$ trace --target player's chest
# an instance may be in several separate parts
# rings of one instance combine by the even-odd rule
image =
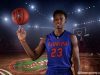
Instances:
[[[61,47],[65,48],[69,46],[70,44],[71,43],[69,38],[61,38],[57,39],[53,38],[48,38],[46,41],[46,47],[50,49],[51,48],[57,48]]]

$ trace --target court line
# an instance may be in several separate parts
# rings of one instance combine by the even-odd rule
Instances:
[[[0,75],[6,75],[4,73],[0,71]]]
[[[100,72],[78,72],[78,74],[100,74]]]
[[[8,71],[3,69],[0,69],[0,70],[5,72],[9,74],[9,75],[13,75]]]

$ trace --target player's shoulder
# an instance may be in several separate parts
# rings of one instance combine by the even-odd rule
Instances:
[[[66,34],[73,35],[71,34],[74,34],[69,31],[65,30]]]
[[[71,34],[71,37],[72,39],[77,38],[75,34]]]
[[[45,38],[51,38],[49,37],[53,36],[53,31],[51,32],[46,35],[45,34]]]
[[[77,36],[75,34],[71,34],[70,39],[71,37],[71,41],[75,41],[76,40],[77,42]]]
[[[52,33],[49,33],[40,37],[40,41],[44,42],[45,43],[47,38],[49,38]]]
[[[40,39],[45,39],[49,36],[52,35],[52,32],[49,33],[41,36]]]
[[[75,36],[74,35],[72,32],[65,30],[66,34],[71,37],[71,36]]]
[[[76,35],[71,32],[67,31],[66,32],[70,37],[72,39],[76,38]]]

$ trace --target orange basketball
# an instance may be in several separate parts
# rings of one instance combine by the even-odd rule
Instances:
[[[27,23],[29,19],[29,15],[28,11],[24,8],[17,8],[13,10],[12,13],[12,18],[13,22],[17,24],[18,25],[23,25]]]

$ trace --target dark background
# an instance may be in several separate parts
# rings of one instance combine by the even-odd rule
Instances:
[[[29,21],[28,22],[24,27],[27,32],[27,37],[26,39],[30,47],[33,49],[38,45],[39,39],[40,37],[45,35],[52,31],[53,25],[52,21],[50,19],[54,11],[54,10],[59,9],[64,10],[67,14],[68,12],[68,21],[67,21],[65,29],[73,33],[73,29],[75,29],[85,27],[86,29],[86,33],[84,34],[89,34],[89,36],[83,36],[84,42],[81,43],[85,44],[85,46],[84,50],[80,50],[80,52],[92,52],[96,53],[100,52],[100,20],[99,22],[100,16],[100,0],[0,0],[0,53],[20,52],[24,51],[16,35],[16,32],[18,28],[18,26],[12,22],[11,16],[11,12],[16,8],[21,7],[23,7],[27,9],[30,15]],[[34,5],[35,7],[35,9],[30,9],[31,5]],[[4,17],[7,17],[8,19],[8,21],[6,21],[5,22]],[[76,10],[80,8],[82,10],[79,12]],[[78,24],[78,26],[76,27],[73,25]],[[37,24],[39,28],[36,28]]]

